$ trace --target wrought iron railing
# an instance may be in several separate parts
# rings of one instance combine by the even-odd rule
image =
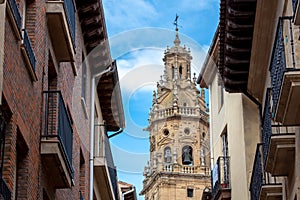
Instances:
[[[293,16],[294,15],[295,15],[298,4],[298,0],[292,0]]]
[[[11,192],[4,180],[1,178],[0,183],[0,193],[2,197],[3,198],[0,198],[1,199],[7,200],[11,200]]]
[[[270,96],[271,90],[272,89],[268,88],[266,93],[265,104],[263,113],[262,124],[262,131],[261,140],[263,144],[263,154],[264,166],[266,163],[268,152],[269,146],[272,133],[272,120],[271,113]]]
[[[80,200],[84,200],[84,198],[82,192],[80,190]]]
[[[230,181],[230,161],[229,157],[225,157],[221,156],[223,157],[219,157],[216,164],[213,169],[211,174],[212,176],[212,199],[215,199],[216,195],[222,190],[225,189],[229,189],[231,188]]]
[[[96,149],[96,153],[95,156],[98,157],[104,157],[106,162],[105,163],[107,164],[109,176],[113,192],[114,192],[115,199],[118,199],[119,195],[118,188],[118,184],[117,171],[114,162],[110,146],[110,143],[106,132],[106,128],[104,128],[104,134],[100,135],[100,144],[95,147],[100,149]]]
[[[279,185],[281,184],[277,182],[276,177],[272,177],[270,173],[265,172],[263,166],[263,160],[262,156],[263,148],[262,144],[258,144],[257,146],[254,163],[252,173],[250,187],[250,192],[251,200],[256,200],[260,199],[260,195],[261,189],[264,185]]]
[[[31,43],[27,32],[26,29],[24,29],[22,30],[23,38],[23,42],[22,42],[24,47],[26,51],[31,65],[33,69],[34,72],[36,68],[36,59]]]
[[[283,77],[283,76],[286,71],[295,70],[295,59],[293,31],[292,18],[294,18],[290,16],[280,17],[278,23],[273,49],[270,66],[271,80],[272,89],[273,111],[273,117],[276,111],[280,93]],[[284,31],[284,27],[288,27],[288,30],[285,30],[286,36],[283,35]],[[289,65],[286,64],[289,63]],[[288,63],[287,61],[288,58]]]
[[[42,137],[47,139],[56,138],[60,141],[61,146],[63,150],[63,153],[66,159],[68,167],[73,178],[74,172],[72,165],[72,153],[73,135],[73,131],[70,117],[67,109],[64,102],[62,95],[60,91],[44,91],[45,107],[45,129],[44,133]]]
[[[73,0],[64,0],[65,7],[68,21],[70,28],[72,39],[72,40],[75,47],[75,39],[76,23],[76,10],[75,5]]]
[[[21,28],[21,17],[18,6],[16,0],[8,0],[8,2],[10,6],[10,8],[11,10],[15,21],[18,29],[19,29],[20,32]]]
[[[270,99],[271,95],[270,96],[271,90],[269,87],[267,90],[265,101],[265,105],[263,113],[262,124],[262,130],[261,139],[263,147],[263,162],[265,167],[266,165],[267,158],[268,156],[270,143],[272,136],[279,135],[292,135],[294,134],[292,128],[294,127],[285,126],[278,124],[272,124],[271,107],[270,103]]]

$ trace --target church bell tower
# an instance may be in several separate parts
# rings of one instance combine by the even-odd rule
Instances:
[[[201,199],[203,190],[210,185],[210,175],[209,140],[208,115],[206,112],[204,89],[200,93],[196,87],[196,77],[191,75],[191,62],[192,58],[190,50],[181,44],[178,33],[177,22],[176,16],[176,34],[173,46],[165,50],[163,59],[164,63],[164,72],[160,80],[157,84],[157,90],[153,92],[153,101],[149,116],[149,124],[146,130],[149,131],[150,149],[150,160],[144,170],[144,177],[142,195],[145,195],[145,200],[166,200]]]

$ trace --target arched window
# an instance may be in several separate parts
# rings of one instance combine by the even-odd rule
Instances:
[[[164,150],[164,162],[169,163],[173,162],[172,161],[172,157],[171,148],[170,147],[166,147]]]
[[[172,79],[176,78],[175,77],[175,72],[173,64],[172,66]]]
[[[187,145],[188,146],[184,146],[182,149],[182,164],[185,165],[193,165],[193,151],[192,147],[191,147]]]
[[[182,65],[180,65],[179,70],[179,75],[181,79],[182,77]]]

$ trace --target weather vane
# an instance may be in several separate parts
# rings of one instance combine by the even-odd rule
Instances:
[[[178,25],[179,27],[178,23],[178,19],[179,17],[176,12],[176,17],[173,24],[176,26],[176,30],[178,30]]]

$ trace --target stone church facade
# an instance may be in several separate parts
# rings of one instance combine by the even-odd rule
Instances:
[[[143,189],[140,194],[145,196],[145,200],[164,200],[201,199],[203,190],[210,186],[210,158],[208,113],[206,113],[205,96],[204,90],[200,92],[196,87],[196,78],[191,76],[191,62],[192,58],[190,49],[180,45],[181,42],[178,35],[178,30],[176,27],[176,36],[174,42],[174,46],[165,50],[163,61],[165,66],[164,73],[161,80],[157,84],[157,91],[153,91],[153,102],[149,118],[149,125],[146,130],[150,133],[149,137],[150,143],[150,160],[145,168],[144,173]]]

